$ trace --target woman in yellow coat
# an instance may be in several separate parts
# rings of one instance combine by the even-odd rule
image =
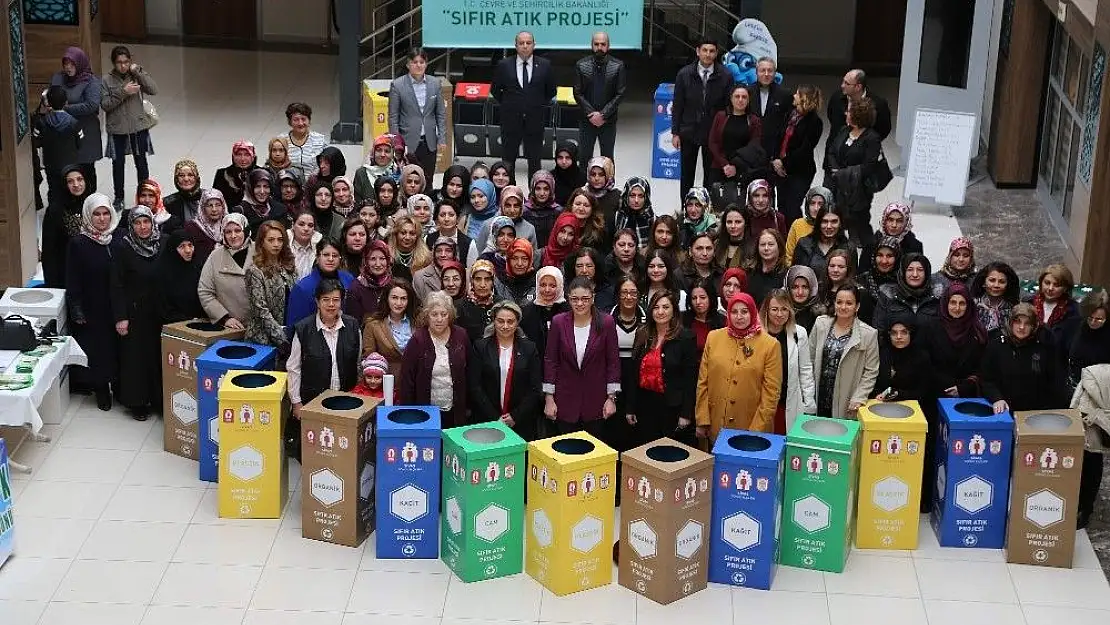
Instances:
[[[695,411],[698,434],[713,441],[722,427],[764,432],[772,432],[774,415],[782,392],[783,356],[780,343],[762,330],[753,298],[748,293],[734,293],[728,303],[727,327],[710,332],[706,341],[698,379]]]

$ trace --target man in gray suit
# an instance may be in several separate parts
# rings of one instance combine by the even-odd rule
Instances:
[[[399,135],[404,139],[410,162],[420,165],[430,188],[435,171],[437,153],[446,150],[446,108],[441,92],[441,82],[439,78],[426,74],[428,58],[423,48],[417,47],[409,51],[407,66],[410,73],[392,80],[389,94],[388,123],[390,133]]]

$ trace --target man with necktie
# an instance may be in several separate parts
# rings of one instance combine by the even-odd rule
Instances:
[[[711,157],[708,147],[708,134],[715,112],[726,109],[733,83],[732,75],[717,59],[719,49],[712,39],[702,39],[696,49],[697,61],[680,69],[676,77],[672,113],[672,145],[681,151],[681,168],[680,201],[694,184],[698,155],[701,154],[703,179],[711,164]]]
[[[502,159],[510,166],[510,178],[515,182],[515,165],[522,142],[524,149],[524,156],[528,162],[528,179],[541,168],[541,160],[544,132],[550,113],[551,103],[556,94],[556,86],[550,62],[534,55],[535,41],[531,32],[521,31],[515,38],[516,54],[500,61],[496,68],[490,94],[500,103],[500,120],[502,151]]]

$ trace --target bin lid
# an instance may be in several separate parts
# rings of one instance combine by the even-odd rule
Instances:
[[[662,438],[620,454],[621,461],[628,466],[634,466],[639,470],[666,480],[712,468],[713,456],[669,438]]]
[[[719,460],[741,461],[745,464],[764,467],[777,467],[783,456],[786,441],[786,437],[774,434],[732,429],[722,429],[718,434],[712,451],[715,458]]]
[[[673,98],[674,88],[674,83],[662,83],[657,88],[655,92],[655,99],[669,99]]]
[[[234,369],[228,371],[221,380],[218,395],[218,400],[242,400],[279,401],[284,397],[287,387],[287,374],[283,372]]]
[[[791,445],[798,445],[817,449],[850,453],[854,450],[860,427],[859,422],[851,420],[820,417],[809,415],[800,415],[787,435],[787,443]]]
[[[1084,444],[1084,426],[1079,411],[1070,409],[1023,411],[1014,413],[1015,427],[1015,434],[1018,439],[1024,441],[1047,441],[1071,443],[1080,445]]]
[[[6,314],[20,314],[32,316],[38,315],[42,316],[46,313],[57,313],[65,307],[65,289],[8,287],[0,297],[0,309]]]
[[[377,429],[379,438],[410,438],[416,434],[440,438],[441,422],[440,409],[436,406],[381,406],[377,411]]]
[[[868,400],[860,410],[858,416],[863,431],[882,431],[889,432],[922,433],[928,431],[928,424],[924,416],[919,403],[914,400],[885,402],[877,400]]]
[[[529,453],[536,454],[563,471],[574,471],[617,461],[617,452],[595,437],[585,432],[576,432],[531,442],[529,444]]]
[[[561,104],[573,106],[577,105],[573,91],[573,87],[567,86],[558,86],[557,88],[555,100]]]
[[[461,82],[456,85],[454,94],[456,98],[471,101],[483,101],[489,98],[491,89],[491,83],[481,83]]]
[[[240,339],[244,336],[244,331],[224,328],[205,319],[197,319],[167,324],[162,327],[162,336],[171,337],[194,342],[204,345],[209,345],[221,339],[235,340]]]
[[[940,398],[938,402],[939,414],[948,422],[950,429],[1005,430],[1012,430],[1014,426],[1014,419],[1008,411],[1003,413],[995,414],[991,402],[983,398]]]
[[[509,427],[498,421],[493,421],[443,430],[442,435],[445,443],[449,442],[460,450],[463,456],[469,459],[477,460],[502,457],[513,454],[523,454],[527,447],[527,442]]]
[[[240,369],[250,369],[259,370],[265,368],[272,361],[276,351],[273,347],[237,341],[222,339],[210,345],[196,360],[197,367],[219,370]]]
[[[302,420],[310,420],[342,425],[358,424],[373,416],[375,410],[382,400],[348,392],[329,390],[325,391],[302,407]]]

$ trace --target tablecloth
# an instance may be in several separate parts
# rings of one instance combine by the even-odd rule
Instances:
[[[87,356],[78,343],[70,336],[64,342],[56,343],[57,351],[41,358],[33,371],[34,384],[30,387],[16,391],[0,391],[0,425],[13,426],[30,425],[32,433],[39,433],[44,423],[38,410],[46,393],[67,365],[87,366]]]

